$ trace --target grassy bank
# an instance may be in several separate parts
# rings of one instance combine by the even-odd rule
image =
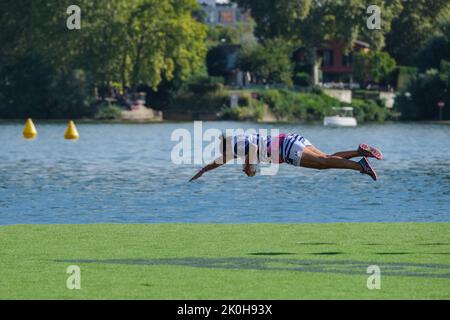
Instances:
[[[324,117],[333,113],[332,107],[347,106],[353,106],[355,116],[359,122],[380,122],[393,119],[394,113],[383,106],[378,101],[367,99],[353,99],[352,104],[347,104],[327,95],[317,88],[309,92],[300,92],[292,90],[282,89],[229,90],[222,87],[212,89],[182,91],[173,100],[169,109],[181,112],[185,111],[215,113],[223,120],[241,120],[260,121],[266,117],[265,106],[278,121],[285,122],[308,121],[321,121]],[[233,94],[238,97],[236,108],[230,108],[230,98]]]
[[[314,298],[355,299],[450,299],[450,223],[423,223],[356,224],[274,224],[208,225],[194,224],[116,225],[28,225],[0,227],[0,298],[87,299],[99,298],[178,299],[309,299]],[[381,268],[381,290],[368,290],[366,283],[368,277],[367,266],[376,264]],[[68,290],[66,268],[71,265],[78,265],[81,269],[81,290]]]

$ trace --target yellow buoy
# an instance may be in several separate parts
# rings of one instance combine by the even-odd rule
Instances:
[[[35,139],[37,135],[37,131],[35,126],[31,118],[28,118],[26,121],[25,126],[23,130],[23,135],[25,139]]]
[[[65,132],[64,137],[67,140],[78,140],[79,136],[79,134],[75,125],[73,121],[69,121],[67,128]]]

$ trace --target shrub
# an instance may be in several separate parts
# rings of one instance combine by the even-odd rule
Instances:
[[[175,110],[187,110],[191,111],[214,112],[218,112],[230,104],[230,97],[228,92],[222,91],[217,92],[212,92],[204,94],[198,94],[191,92],[185,92],[179,93],[171,103],[168,109]]]
[[[354,115],[358,122],[382,122],[386,120],[390,119],[394,116],[391,111],[380,104],[372,100],[367,100],[353,99],[351,105],[354,109]]]
[[[260,101],[253,100],[250,106],[239,106],[235,108],[225,108],[222,114],[221,119],[225,120],[248,121],[259,121],[263,119],[265,112],[264,103]]]
[[[273,39],[267,40],[264,43],[242,48],[238,57],[238,66],[242,71],[251,73],[258,83],[271,84],[283,84],[291,86],[294,66],[291,60],[292,50],[292,46],[284,40],[280,38]]]
[[[323,94],[299,93],[287,90],[267,90],[261,93],[261,97],[264,102],[268,104],[277,117],[288,121],[307,120],[321,120],[325,115],[327,110],[334,106],[338,106],[340,105],[339,101]]]
[[[227,67],[227,53],[224,46],[218,46],[213,48],[212,48],[207,52],[206,59],[206,64],[209,75],[214,76],[223,76],[227,75],[229,71]]]
[[[348,104],[342,103],[338,100],[321,93],[317,94],[311,93],[301,93],[285,90],[267,90],[260,93],[262,100],[267,103],[278,118],[288,121],[316,121],[321,120],[328,115],[332,107],[347,106],[353,106],[355,109],[355,116],[360,122],[371,121],[383,121],[392,117],[392,113],[380,104],[374,101],[370,101],[354,99],[352,104]]]
[[[302,72],[298,72],[294,77],[294,84],[302,87],[306,87],[310,85],[310,76],[308,73]]]
[[[401,113],[403,119],[408,120],[437,120],[439,116],[439,110],[436,104],[440,101],[446,102],[446,106],[443,110],[443,115],[444,119],[450,119],[450,91],[450,67],[446,67],[446,62],[441,62],[441,71],[434,69],[428,70],[426,73],[415,76],[404,91],[400,94],[398,96],[395,102],[395,109]]]
[[[390,79],[390,74],[395,70],[396,64],[395,60],[386,52],[375,51],[371,51],[367,53],[365,52],[355,53],[354,73],[356,81],[360,83],[366,83],[369,81],[373,81],[380,84],[387,84]]]
[[[91,107],[95,100],[94,88],[95,86],[89,74],[82,70],[73,70],[68,73],[58,75],[53,82],[51,88],[50,87],[51,93],[49,99],[51,101],[49,109],[50,113],[49,118],[80,118],[93,116],[95,109]]]
[[[72,70],[66,73],[59,73],[50,65],[46,59],[38,55],[30,54],[19,58],[13,64],[0,66],[0,116],[7,118],[23,118],[27,117],[44,118],[78,118],[91,116],[94,110],[89,106],[95,101],[94,90],[94,86],[91,75],[81,70]]]
[[[417,73],[418,69],[414,67],[403,66],[399,66],[392,72],[391,79],[391,83],[393,83],[397,90],[404,90]]]
[[[119,106],[113,103],[107,102],[102,102],[97,108],[97,113],[96,111],[95,117],[96,119],[105,120],[112,120],[119,119],[121,118],[122,108]]]
[[[420,71],[423,72],[432,68],[437,69],[440,67],[441,61],[450,58],[450,18],[447,19],[441,22],[437,32],[433,34],[426,40],[422,46],[418,51],[414,57],[415,65],[419,67]]]
[[[187,90],[197,94],[203,94],[212,92],[216,92],[222,90],[224,86],[224,79],[221,77],[198,76],[197,76],[190,78],[187,84],[186,88]]]

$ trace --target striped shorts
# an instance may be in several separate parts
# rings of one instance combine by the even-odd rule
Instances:
[[[305,138],[303,136],[290,134],[285,137],[283,145],[280,151],[282,154],[283,161],[287,163],[296,166],[300,166],[301,159],[304,149],[308,146],[313,145]]]

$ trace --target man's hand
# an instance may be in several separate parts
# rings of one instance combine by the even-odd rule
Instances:
[[[252,177],[256,175],[256,170],[255,166],[251,165],[245,165],[243,171],[244,172],[245,172],[248,177]]]
[[[204,170],[204,169],[201,170],[193,177],[188,181],[191,182],[198,179],[199,178],[203,175],[205,171]]]

